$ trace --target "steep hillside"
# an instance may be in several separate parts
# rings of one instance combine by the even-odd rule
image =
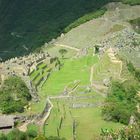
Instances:
[[[86,15],[87,15],[87,13],[93,12],[100,8],[107,3],[113,1],[122,1],[129,4],[140,4],[139,0],[87,0],[89,1],[81,0],[54,0],[56,1],[48,0],[28,0],[30,1],[24,0],[0,0],[0,56],[4,59],[29,53],[46,42],[50,41],[53,38],[55,38],[60,35],[60,34],[67,26],[72,24],[73,22],[75,27],[75,21],[82,16]],[[88,17],[86,16],[86,20],[90,20],[87,18],[92,18],[95,17],[91,15]],[[101,15],[105,12],[101,11]],[[82,22],[80,21],[78,25]],[[77,25],[77,21],[76,24]]]
[[[110,1],[111,0],[99,0],[101,1],[93,0],[87,0],[89,1],[81,0],[54,0],[56,1],[48,0],[28,0],[30,1],[24,0],[0,0],[0,57],[5,58],[23,54],[31,51],[43,44],[45,41],[49,41],[59,35],[65,27],[80,17],[91,11],[94,11]]]

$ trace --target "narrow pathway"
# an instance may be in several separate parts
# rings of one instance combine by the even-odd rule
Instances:
[[[92,65],[90,75],[90,83],[92,87],[93,81],[93,77],[94,67]]]
[[[77,51],[80,51],[80,49],[66,45],[60,44],[55,44],[53,45],[58,46],[70,49]]]

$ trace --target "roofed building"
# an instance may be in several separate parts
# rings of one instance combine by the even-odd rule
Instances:
[[[13,127],[14,129],[14,116],[10,115],[1,115],[0,118],[0,131],[3,132],[7,132],[11,130]]]

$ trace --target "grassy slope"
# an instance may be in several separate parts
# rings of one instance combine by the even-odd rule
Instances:
[[[89,76],[90,70],[90,66],[97,62],[98,60],[98,58],[97,57],[87,56],[88,57],[83,57],[79,59],[75,59],[67,60],[65,61],[64,65],[60,71],[57,71],[53,73],[52,74],[46,82],[43,87],[43,91],[45,94],[45,92],[50,95],[55,95],[59,93],[62,93],[65,87],[66,86],[70,83],[75,81],[76,80],[80,80],[81,82],[81,84],[89,84],[89,82],[90,74]]]
[[[74,103],[100,103],[104,101],[104,97],[94,92],[93,92],[86,94],[79,94],[82,93],[80,92],[85,90],[85,88],[80,89],[80,87],[72,94],[85,96],[93,95],[96,96],[92,99],[80,99],[73,101],[69,100],[65,100],[53,101],[54,107],[52,111],[51,115],[45,127],[45,132],[47,136],[56,135],[57,137],[57,127],[58,129],[60,123],[61,117],[64,117],[64,105],[66,112],[66,116],[62,124],[62,127],[60,131],[60,135],[61,137],[65,137],[68,139],[72,139],[72,128],[73,118],[78,124],[78,125],[76,129],[77,133],[77,138],[81,140],[90,139],[95,139],[96,136],[100,136],[99,135],[101,131],[101,128],[115,129],[119,129],[123,125],[116,123],[104,121],[102,117],[101,116],[101,109],[100,107],[90,108],[72,109],[68,107],[70,106]],[[46,83],[42,89],[44,94],[43,95],[47,94],[48,95],[57,95],[57,94],[62,92],[65,86],[69,85],[69,84],[75,80],[81,80],[80,86],[83,85],[89,85],[90,67],[91,65],[95,64],[95,62],[99,65],[103,65],[97,60],[96,56],[92,58],[91,56],[86,56],[88,57],[78,58],[79,59],[65,60],[64,65],[60,71],[54,72],[46,82]],[[106,62],[106,65],[110,62],[106,56],[104,62]],[[105,68],[104,66],[100,66],[100,71]],[[106,66],[106,68],[110,67]]]
[[[48,41],[57,36],[62,32],[64,28],[80,17],[92,11],[92,12],[101,7],[105,4],[112,0],[99,0],[101,1],[93,0],[87,0],[89,1],[81,0],[68,0],[70,1],[64,0],[54,0],[56,1],[48,0],[32,0],[28,1],[24,0],[12,0],[14,1],[6,0],[0,0],[0,51],[9,51],[11,52],[0,53],[1,57],[6,55],[6,57],[8,57],[16,55],[20,55],[24,53],[27,53],[33,50],[37,47],[39,47],[46,41]],[[29,50],[28,51],[24,48],[29,48]]]
[[[68,100],[63,100],[59,101],[53,101],[54,107],[52,111],[51,116],[47,122],[48,125],[46,125],[45,133],[50,136],[53,135],[57,135],[57,129],[60,123],[61,116],[62,117],[63,117],[65,110],[64,112],[64,107],[65,105],[66,115],[66,116],[62,124],[61,130],[60,131],[60,135],[61,137],[65,137],[69,140],[70,139],[72,139],[72,126],[73,120],[76,120],[77,124],[76,131],[77,139],[81,140],[90,139],[95,139],[96,136],[100,136],[99,135],[101,131],[101,128],[116,129],[118,129],[123,126],[122,125],[118,123],[108,122],[103,120],[101,116],[101,109],[100,107],[92,108],[71,109],[70,110],[69,106],[71,102]],[[91,93],[95,95],[95,96],[99,96],[99,95],[95,93]],[[102,100],[102,98],[104,97],[100,96],[100,100]],[[81,114],[83,115],[80,115]]]

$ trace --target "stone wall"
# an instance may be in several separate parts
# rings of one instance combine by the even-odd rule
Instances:
[[[27,56],[17,58],[17,57],[10,59],[4,62],[0,63],[0,86],[2,85],[4,80],[8,78],[10,76],[16,75],[17,76],[21,77],[22,79],[25,83],[29,89],[30,91],[30,93],[33,99],[37,100],[38,96],[37,95],[37,90],[35,86],[32,82],[29,76],[29,75],[32,71],[36,70],[38,65],[44,61],[49,61],[50,64],[51,58],[48,54],[49,53],[37,53],[35,54],[31,54]]]

